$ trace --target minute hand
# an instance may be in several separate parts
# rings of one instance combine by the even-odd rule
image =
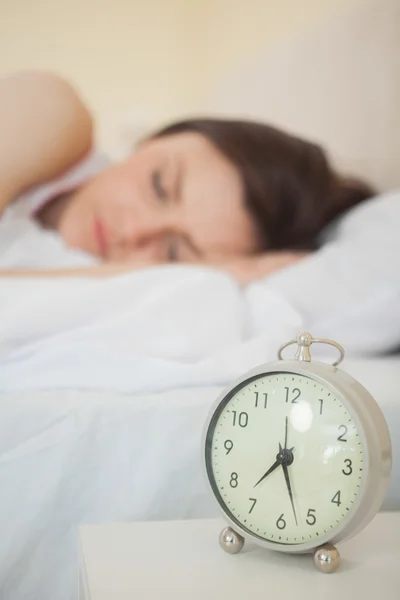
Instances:
[[[298,525],[296,513],[294,503],[292,491],[289,474],[288,469],[288,467],[286,463],[282,463],[282,466],[286,483],[293,511],[293,512],[295,519],[296,525]]]

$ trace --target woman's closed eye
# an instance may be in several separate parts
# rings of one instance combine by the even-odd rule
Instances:
[[[168,194],[166,189],[164,186],[162,179],[162,175],[161,170],[155,170],[152,174],[152,185],[155,192],[159,200],[164,200],[168,199]]]

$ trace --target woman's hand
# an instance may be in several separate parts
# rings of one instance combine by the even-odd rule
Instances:
[[[257,280],[268,276],[277,271],[295,264],[307,257],[311,253],[302,251],[273,251],[251,256],[241,257],[209,264],[227,272],[235,278],[240,284],[245,285]]]
[[[132,272],[145,269],[157,264],[147,260],[132,260],[124,262],[105,262],[98,265],[87,267],[64,268],[54,269],[22,269],[0,270],[0,278],[5,278],[9,277],[14,278],[90,278],[98,279],[107,278]]]

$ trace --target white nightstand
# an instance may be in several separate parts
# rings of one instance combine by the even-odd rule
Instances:
[[[224,523],[218,520],[204,520],[128,523],[81,527],[79,533],[82,555],[80,575],[80,600],[139,600],[172,599],[241,600],[250,598],[263,600],[267,598],[283,600],[399,600],[400,595],[400,513],[380,513],[367,528],[355,538],[338,546],[343,560],[338,571],[331,575],[321,574],[314,568],[311,555],[289,556],[248,545],[238,555],[227,555],[218,545],[218,535]]]

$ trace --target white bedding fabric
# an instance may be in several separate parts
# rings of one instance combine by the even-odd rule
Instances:
[[[181,266],[159,267],[104,280],[62,279],[54,280],[0,279],[0,391],[20,389],[99,389],[147,393],[191,385],[210,385],[224,383],[255,365],[275,358],[278,346],[301,330],[310,330],[313,335],[330,337],[342,343],[350,355],[369,355],[389,350],[400,345],[400,190],[363,204],[352,211],[332,231],[332,237],[321,249],[302,262],[242,289],[232,279],[220,272],[198,267]]]
[[[112,393],[74,392],[65,391],[34,393],[22,392],[0,396],[0,520],[2,524],[0,543],[0,597],[9,600],[77,600],[77,559],[76,527],[81,523],[95,523],[125,520],[147,520],[217,516],[217,509],[206,487],[201,465],[201,439],[205,418],[221,388],[203,387],[186,389],[148,396],[134,396]],[[383,359],[379,361],[348,361],[345,369],[358,378],[376,397],[386,416],[392,435],[394,460],[392,482],[383,508],[400,509],[400,410],[398,396],[400,359]]]

